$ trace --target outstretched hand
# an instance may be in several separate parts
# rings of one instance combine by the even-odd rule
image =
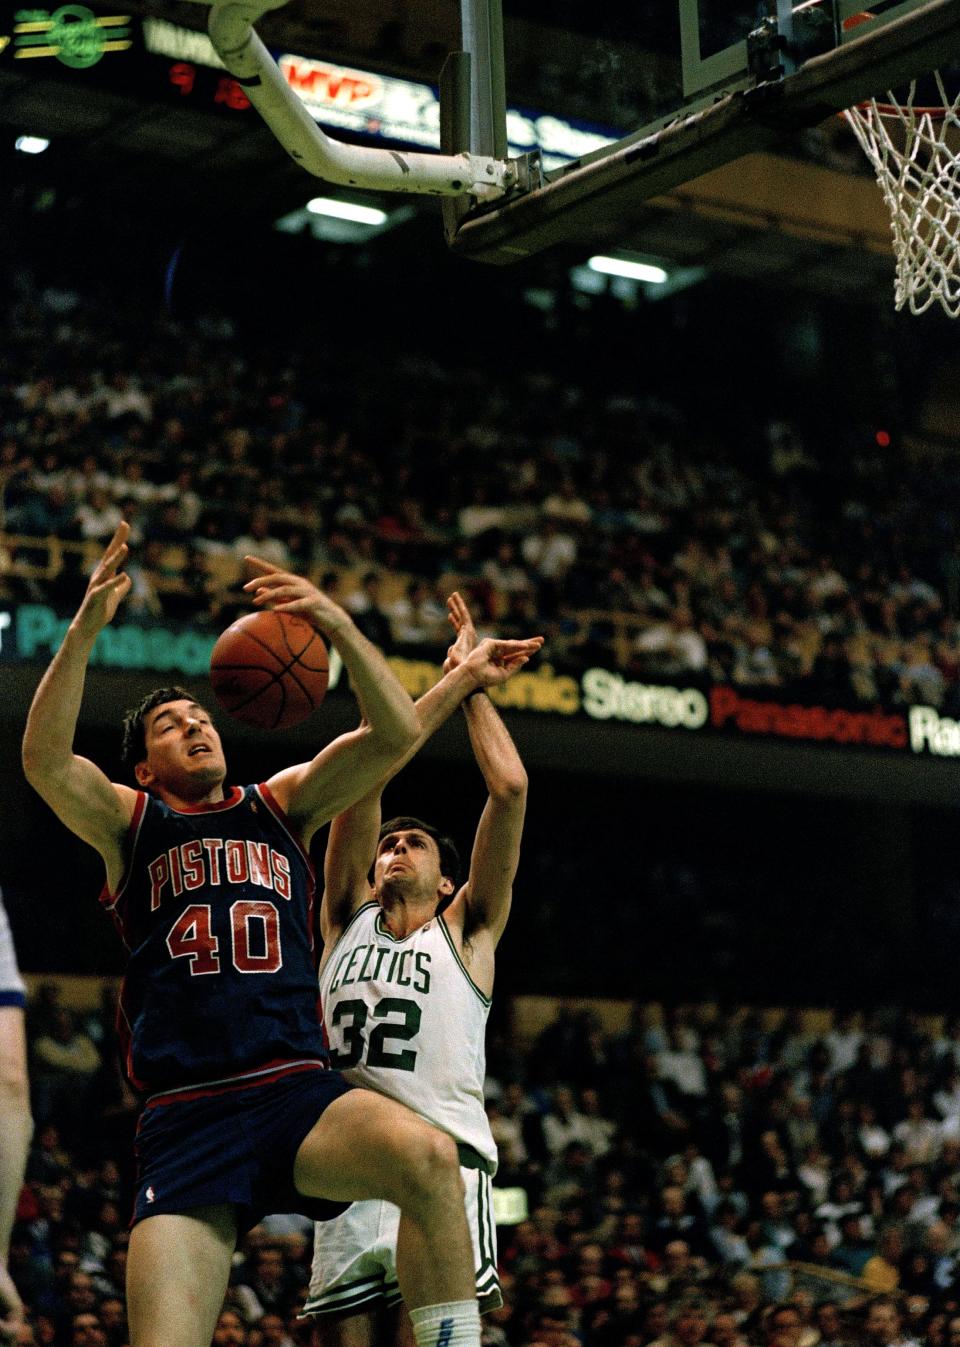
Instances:
[[[478,645],[479,639],[469,609],[459,592],[454,591],[447,599],[448,619],[457,635],[454,642],[448,649],[443,668],[444,674],[459,666]]]
[[[504,683],[527,664],[543,645],[543,637],[539,636],[523,640],[503,640],[488,638],[482,640],[464,662],[474,675],[477,687],[486,688]]]
[[[304,577],[285,571],[261,558],[246,556],[244,561],[249,571],[254,573],[253,578],[243,585],[244,592],[252,593],[254,605],[259,608],[302,615],[324,635],[331,637],[352,621],[347,612]]]
[[[505,682],[528,663],[529,659],[538,652],[545,638],[538,636],[523,640],[502,640],[491,638],[479,640],[468,608],[460,594],[455,592],[448,600],[448,617],[457,634],[456,639],[449,649],[444,666],[445,673],[463,664],[469,667],[479,688],[491,687]]]
[[[132,583],[130,576],[120,569],[128,557],[129,551],[127,541],[130,531],[128,523],[124,521],[119,524],[90,578],[85,595],[74,622],[85,635],[95,636],[113,619],[120,604],[129,591]]]

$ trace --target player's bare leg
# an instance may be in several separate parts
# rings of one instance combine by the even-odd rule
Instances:
[[[403,1304],[394,1308],[337,1318],[323,1317],[317,1319],[317,1341],[320,1347],[417,1347],[411,1322]]]
[[[204,1347],[210,1343],[227,1288],[232,1257],[238,1236],[231,1206],[214,1206],[177,1214],[161,1214],[140,1221],[131,1232],[128,1257],[127,1298],[131,1347]]]
[[[7,1269],[7,1255],[33,1127],[30,1106],[23,1010],[18,1006],[2,1006],[0,1010],[0,1135],[3,1139],[0,1145],[0,1341],[12,1339],[23,1320],[23,1309],[18,1292]]]
[[[344,1201],[384,1198],[401,1209],[397,1254],[397,1275],[408,1308],[474,1300],[476,1293],[472,1246],[464,1208],[464,1194],[455,1142],[398,1103],[359,1088],[333,1101],[301,1145],[294,1168],[295,1185],[304,1194]]]
[[[381,1316],[378,1312],[356,1314],[334,1319],[325,1318],[317,1321],[316,1328],[317,1341],[321,1347],[379,1347],[390,1342],[390,1337],[380,1332]]]

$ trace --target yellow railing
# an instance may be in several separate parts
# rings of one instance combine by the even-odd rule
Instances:
[[[0,531],[0,582],[7,578],[52,582],[60,575],[69,557],[76,557],[84,573],[91,571],[102,551],[102,543],[95,541],[67,541],[54,536],[38,537]],[[633,638],[650,624],[650,620],[630,613],[589,609],[566,613],[563,624],[572,637],[586,636],[595,624],[606,624],[611,630],[610,642],[619,664],[626,665],[629,661]],[[224,554],[204,554],[204,565],[214,596],[226,592],[242,578],[243,567],[240,559]],[[182,591],[183,587],[175,576],[187,562],[188,548],[179,544],[169,544],[159,556],[153,578],[159,592]],[[337,571],[347,597],[361,587],[363,573],[370,568],[354,569],[319,563],[311,567],[311,580],[318,581],[323,573]],[[382,572],[384,603],[391,604],[402,596],[413,577],[409,572]],[[506,596],[495,593],[493,603],[494,621],[506,612]],[[469,586],[471,577],[450,575],[446,577],[451,591],[459,584]]]

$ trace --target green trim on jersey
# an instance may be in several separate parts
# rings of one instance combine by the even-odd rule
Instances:
[[[484,1006],[488,1009],[492,1006],[492,998],[486,996],[473,980],[455,944],[442,916],[438,915],[436,919],[439,927],[443,933],[452,952],[464,976]]]
[[[383,911],[377,903],[378,909],[378,914],[375,920],[375,933],[398,945],[403,943],[417,935],[434,918],[430,918],[420,926],[409,932],[404,937],[395,937],[385,926],[383,920]]]

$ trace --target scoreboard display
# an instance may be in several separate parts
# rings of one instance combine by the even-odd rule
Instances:
[[[159,98],[180,101],[191,99],[233,113],[247,111],[251,106],[236,81],[227,74],[206,35],[159,21],[121,13],[97,12],[87,5],[67,4],[52,10],[25,8],[14,11],[8,32],[0,31],[0,73],[24,77],[36,76],[95,85],[149,101]]]
[[[157,100],[232,116],[256,116],[241,86],[228,74],[207,35],[158,18],[134,16],[95,5],[69,3],[53,9],[19,8],[7,19],[0,18],[0,85],[33,77],[96,85],[148,103]],[[362,138],[422,149],[440,149],[439,93],[433,85],[343,66],[314,56],[273,50],[280,69],[318,124]],[[622,133],[617,129],[589,125],[546,112],[511,107],[508,113],[508,136],[512,155],[540,149],[546,169],[555,168],[614,141]]]

